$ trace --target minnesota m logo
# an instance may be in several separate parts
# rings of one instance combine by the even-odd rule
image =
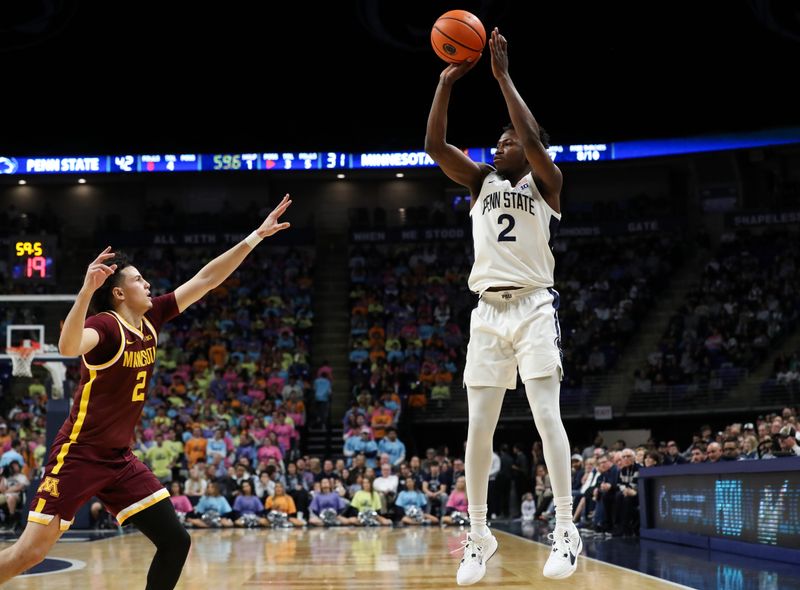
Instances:
[[[53,497],[59,497],[58,485],[59,479],[47,475],[41,483],[36,493],[44,491],[48,493]]]

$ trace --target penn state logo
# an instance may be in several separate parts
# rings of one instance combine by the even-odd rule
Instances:
[[[0,174],[15,174],[18,170],[19,167],[18,162],[15,158],[0,156]]]
[[[450,55],[454,55],[457,51],[457,49],[452,45],[446,42],[443,46],[444,51]]]
[[[511,293],[505,292],[500,296],[504,299],[507,300],[508,300],[512,299],[513,295]]]

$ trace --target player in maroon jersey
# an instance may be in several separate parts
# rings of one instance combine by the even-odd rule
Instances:
[[[142,411],[149,381],[154,367],[159,332],[162,326],[224,281],[240,264],[260,240],[290,226],[278,220],[292,202],[287,194],[257,230],[241,242],[207,264],[191,279],[171,293],[151,299],[149,285],[136,268],[107,248],[89,265],[83,285],[64,323],[59,342],[60,353],[68,356],[82,355],[81,378],[70,414],[54,440],[41,484],[30,505],[29,523],[16,544],[0,552],[0,584],[41,562],[63,532],[69,528],[79,507],[93,496],[97,496],[122,524],[129,522],[143,532],[157,547],[148,575],[147,590],[170,589],[177,583],[190,547],[190,537],[177,518],[168,492],[148,468],[131,453],[130,442]]]

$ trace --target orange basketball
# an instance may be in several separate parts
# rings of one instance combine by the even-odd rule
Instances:
[[[431,42],[434,50],[439,57],[447,62],[456,64],[465,61],[469,58],[475,59],[482,52],[486,42],[486,35],[484,27],[480,20],[472,14],[463,10],[452,10],[442,15],[435,23],[431,32]]]

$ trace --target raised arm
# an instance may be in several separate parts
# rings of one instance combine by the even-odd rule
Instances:
[[[196,275],[175,290],[175,297],[178,308],[181,313],[192,304],[200,299],[207,293],[221,284],[243,261],[261,239],[272,235],[291,226],[288,222],[278,223],[280,217],[292,203],[287,193],[279,204],[268,216],[261,226],[247,238],[206,264]]]
[[[469,158],[459,149],[446,141],[447,113],[453,83],[474,67],[478,60],[475,61],[449,65],[441,74],[427,122],[425,142],[425,150],[448,177],[457,183],[468,188],[473,196],[477,196],[483,179],[489,172],[489,168],[480,166]]]
[[[97,331],[91,328],[84,328],[87,312],[93,293],[116,271],[116,263],[109,266],[103,263],[116,255],[108,245],[89,266],[81,289],[64,322],[59,339],[59,352],[65,356],[76,356],[84,354],[93,349],[99,343],[99,335]]]
[[[498,82],[506,102],[512,124],[522,144],[525,154],[544,199],[556,212],[560,212],[560,195],[562,184],[562,174],[549,155],[540,138],[540,127],[511,80],[508,69],[507,41],[495,27],[489,41],[493,74]]]

